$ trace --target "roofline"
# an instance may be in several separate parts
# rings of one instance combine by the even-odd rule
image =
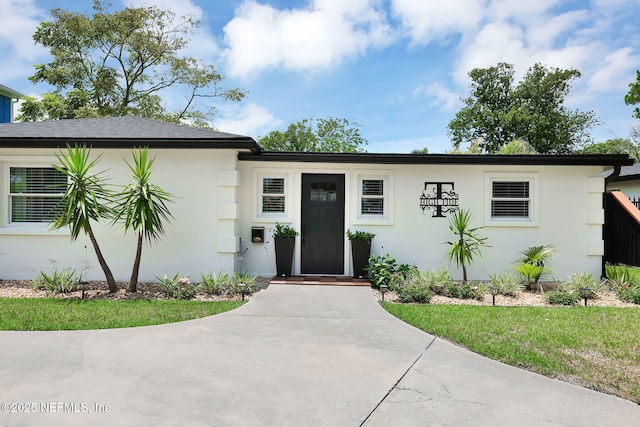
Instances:
[[[24,97],[25,95],[8,87],[1,84],[0,85],[0,94],[5,96],[9,98],[18,99]]]
[[[269,152],[263,151],[255,154],[239,153],[238,160],[245,161],[276,162],[347,163],[383,164],[470,164],[493,165],[552,165],[575,166],[627,166],[633,164],[633,160],[626,154],[605,155],[597,154],[566,154],[552,155],[548,154],[526,155],[504,155],[490,154],[480,155],[458,154],[406,154],[372,153],[338,153],[294,152]]]
[[[68,138],[24,138],[0,139],[0,148],[63,148],[70,144],[85,144],[93,148],[106,149],[113,149],[132,148],[144,146],[149,148],[162,149],[247,149],[256,154],[260,153],[261,147],[250,137],[240,137],[234,138],[208,139],[159,139],[151,138],[129,139],[84,138],[80,139]]]

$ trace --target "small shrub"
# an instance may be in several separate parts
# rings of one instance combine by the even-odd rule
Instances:
[[[459,299],[471,299],[475,298],[475,294],[470,285],[465,283],[459,284],[452,282],[450,282],[445,285],[444,294],[446,296]]]
[[[565,291],[559,290],[561,291],[556,291],[550,292],[546,294],[545,299],[548,303],[556,305],[560,305],[573,306],[579,301],[580,297],[576,294],[572,292]]]
[[[630,287],[626,289],[620,290],[618,293],[618,298],[623,301],[628,302],[635,304],[640,304],[640,286],[633,286],[635,287]]]
[[[208,294],[213,295],[221,295],[225,293],[229,289],[232,282],[230,277],[228,273],[221,271],[217,273],[210,272],[206,274],[200,273],[201,282],[198,289],[203,291]]]
[[[527,281],[529,289],[532,290],[539,284],[540,279],[549,274],[551,274],[548,264],[551,259],[555,254],[555,248],[549,244],[545,246],[536,246],[530,247],[519,253],[523,256],[516,261],[518,263],[515,268]],[[541,284],[539,287],[540,292],[544,292]]]
[[[563,282],[559,285],[559,290],[573,293],[581,296],[580,289],[583,288],[589,288],[592,290],[588,297],[589,298],[597,298],[597,294],[596,292],[605,290],[608,286],[604,283],[595,279],[592,274],[587,272],[580,274],[576,273],[572,276],[569,277],[567,281]]]
[[[398,299],[403,303],[429,303],[432,297],[432,293],[426,285],[422,284],[411,284],[407,285],[401,286],[397,289]]]
[[[481,282],[477,282],[472,284],[471,289],[473,293],[476,300],[482,300],[484,299],[484,295],[489,291],[489,285],[486,283]]]
[[[178,273],[172,277],[165,275],[161,278],[157,277],[161,288],[167,297],[176,299],[187,300],[194,298],[196,294],[196,286],[190,282],[189,277],[180,277],[180,273]]]
[[[257,278],[256,276],[252,276],[244,272],[239,273],[235,272],[232,280],[227,291],[227,293],[234,295],[238,295],[242,292],[239,286],[243,282],[246,286],[244,291],[247,295],[255,292],[255,286]]]
[[[379,288],[382,284],[389,286],[390,289],[394,289],[392,282],[392,276],[397,273],[405,277],[411,271],[416,267],[408,264],[397,264],[396,259],[387,254],[384,256],[379,256],[371,255],[369,259],[369,263],[365,270],[367,271],[369,280],[374,288]]]
[[[521,283],[520,278],[510,273],[504,273],[500,275],[489,276],[492,282],[492,285],[499,288],[499,293],[502,295],[516,297],[520,289]]]
[[[78,290],[80,281],[81,281],[88,267],[84,264],[79,267],[74,269],[69,267],[58,269],[56,260],[50,260],[53,266],[53,271],[50,273],[46,273],[42,271],[38,272],[38,277],[30,282],[30,286],[35,289],[44,290],[49,295],[55,295],[59,293],[70,293]]]

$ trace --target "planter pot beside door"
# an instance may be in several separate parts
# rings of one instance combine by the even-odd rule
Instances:
[[[295,238],[283,238],[274,238],[275,246],[276,258],[277,276],[283,277],[284,276],[291,276],[295,243]]]
[[[354,274],[354,278],[365,278],[368,273],[364,270],[368,265],[370,255],[371,245],[371,240],[361,239],[352,239],[351,242],[353,264]]]

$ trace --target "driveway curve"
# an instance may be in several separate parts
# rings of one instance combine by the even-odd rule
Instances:
[[[351,287],[271,285],[239,309],[211,317],[167,325],[113,330],[37,332],[0,332],[0,426],[39,425],[131,425],[304,426],[545,425],[633,426],[640,418],[640,405],[491,361],[418,330],[389,315],[378,305],[369,288]]]

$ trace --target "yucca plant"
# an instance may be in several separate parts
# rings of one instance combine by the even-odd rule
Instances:
[[[469,210],[460,210],[455,212],[449,221],[449,229],[456,235],[457,240],[451,242],[447,242],[450,246],[447,256],[450,262],[455,261],[456,265],[462,268],[463,274],[463,281],[467,283],[467,266],[471,264],[476,256],[481,257],[481,247],[486,245],[487,238],[478,236],[476,232],[484,227],[470,228],[470,223],[472,216]]]
[[[116,213],[114,221],[123,220],[122,230],[132,230],[137,232],[137,249],[128,288],[128,292],[136,292],[142,252],[143,239],[150,244],[165,234],[164,221],[169,221],[171,214],[166,204],[171,201],[172,195],[151,182],[151,174],[155,158],[148,159],[148,148],[141,148],[133,153],[133,165],[125,160],[131,172],[131,182],[116,196],[117,200]]]
[[[112,273],[101,251],[92,229],[91,222],[113,218],[113,211],[109,205],[111,194],[106,187],[106,181],[102,176],[103,172],[95,174],[90,170],[99,162],[100,156],[90,161],[90,150],[85,145],[72,147],[68,144],[66,152],[55,153],[61,165],[51,165],[57,170],[66,175],[68,180],[66,190],[61,199],[54,209],[57,214],[50,228],[54,230],[69,226],[72,241],[76,240],[81,232],[89,236],[99,263],[105,275],[108,286],[111,293],[117,292],[118,288]]]

